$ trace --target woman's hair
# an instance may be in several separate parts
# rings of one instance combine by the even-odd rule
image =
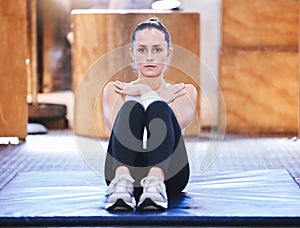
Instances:
[[[132,46],[136,38],[136,33],[139,31],[146,29],[150,29],[154,28],[158,30],[163,32],[165,36],[165,39],[168,45],[168,49],[171,43],[171,40],[170,35],[167,29],[163,24],[158,18],[149,18],[149,19],[142,22],[137,25],[132,34],[132,40],[131,38],[132,44]]]

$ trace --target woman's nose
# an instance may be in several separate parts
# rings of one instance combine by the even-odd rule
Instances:
[[[151,61],[154,60],[153,53],[150,51],[148,51],[147,56],[147,61]]]

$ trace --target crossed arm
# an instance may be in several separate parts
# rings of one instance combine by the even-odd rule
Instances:
[[[197,92],[194,86],[190,84],[185,84],[181,83],[158,89],[156,92],[160,99],[168,103],[172,109],[182,129],[186,127],[191,121],[195,112],[197,96]],[[107,126],[111,131],[116,117],[119,110],[124,102],[124,95],[141,96],[153,90],[145,84],[134,84],[121,82],[117,81],[108,83],[104,89],[103,100],[104,119]]]

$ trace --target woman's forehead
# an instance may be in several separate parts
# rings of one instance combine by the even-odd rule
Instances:
[[[137,47],[165,47],[167,46],[167,42],[165,41],[161,42],[155,41],[143,41],[139,42],[134,42],[134,46]]]
[[[135,41],[136,43],[147,42],[156,42],[161,43],[165,42],[166,44],[165,35],[162,31],[161,31],[157,29],[153,28],[149,29],[144,29],[137,32],[136,35]]]

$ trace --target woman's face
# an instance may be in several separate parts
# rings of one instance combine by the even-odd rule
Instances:
[[[168,58],[170,58],[171,52],[165,39],[165,36],[163,32],[153,28],[151,29],[147,29],[141,30],[136,33],[136,39],[133,44],[133,48],[131,53],[139,73],[139,78],[151,77],[155,77],[162,76],[168,62]]]

